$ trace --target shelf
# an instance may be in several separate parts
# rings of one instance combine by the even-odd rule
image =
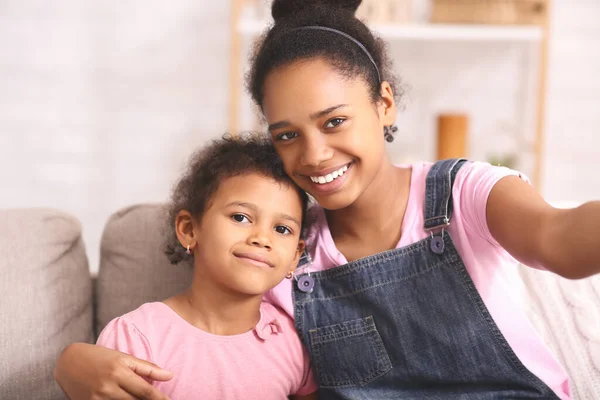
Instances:
[[[389,24],[373,24],[372,29],[383,38],[388,39],[427,41],[462,41],[537,42],[542,40],[542,29],[537,26],[517,26],[483,25],[420,24],[393,25]],[[245,35],[259,35],[264,32],[270,23],[266,21],[242,19],[238,25],[238,31]]]

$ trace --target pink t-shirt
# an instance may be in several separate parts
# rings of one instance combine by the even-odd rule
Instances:
[[[517,271],[517,262],[494,239],[488,229],[486,215],[487,200],[492,187],[503,177],[513,175],[524,177],[517,172],[506,168],[494,167],[486,163],[475,162],[466,164],[458,171],[453,188],[453,200],[454,208],[449,231],[468,272],[495,322],[511,347],[524,365],[544,382],[562,399],[570,399],[568,375],[532,326],[520,304],[521,283]],[[425,180],[432,163],[419,163],[411,165],[398,166],[401,168],[412,168],[410,194],[403,222],[402,235],[397,247],[403,247],[424,239],[429,235],[424,229]],[[309,248],[313,261],[310,267],[311,271],[323,270],[346,264],[347,260],[337,249],[331,235],[323,209],[317,206],[314,210],[316,221],[308,236]],[[291,281],[286,280],[266,294],[265,299],[293,314]]]
[[[252,399],[281,400],[290,395],[307,395],[317,390],[309,364],[308,356],[294,329],[293,322],[287,314],[267,303],[262,303],[260,321],[254,329],[242,334],[230,336],[218,336],[203,331],[188,323],[163,302],[146,303],[134,311],[113,320],[102,331],[97,344],[124,352],[156,364],[175,373],[174,377],[165,383],[156,381],[152,384],[172,399],[209,399],[242,400]]]

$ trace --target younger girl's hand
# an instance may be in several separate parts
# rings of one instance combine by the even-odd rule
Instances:
[[[169,381],[173,376],[172,372],[166,371],[154,364],[111,349],[84,343],[76,343],[68,346],[59,357],[54,373],[55,378],[60,387],[70,399],[90,399],[129,400],[133,399],[154,400],[168,400],[168,397],[150,384],[144,378],[161,381]]]

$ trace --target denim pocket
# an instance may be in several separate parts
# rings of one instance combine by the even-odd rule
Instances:
[[[392,365],[380,335],[377,330],[372,315],[367,317],[309,330],[310,343],[313,363],[321,387],[328,388],[339,387],[362,386],[368,384],[392,369]]]

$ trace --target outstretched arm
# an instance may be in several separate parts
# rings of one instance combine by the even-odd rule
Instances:
[[[492,235],[514,258],[527,265],[542,265],[548,270],[570,279],[584,278],[600,272],[600,201],[589,202],[573,209],[557,209],[551,206],[528,184],[518,177],[510,176],[499,180],[491,190],[487,203],[487,224]]]

